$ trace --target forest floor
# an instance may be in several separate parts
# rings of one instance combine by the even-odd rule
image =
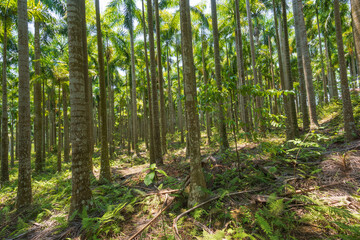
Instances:
[[[337,102],[320,109],[321,118],[320,127],[289,143],[284,143],[283,130],[271,130],[266,137],[256,139],[252,142],[238,141],[237,148],[230,136],[231,148],[226,152],[220,153],[216,144],[207,145],[204,133],[201,152],[209,199],[205,206],[194,209],[187,213],[188,176],[190,169],[189,159],[186,159],[185,143],[180,143],[178,135],[168,136],[168,152],[164,157],[164,166],[157,168],[149,168],[147,153],[142,151],[139,155],[126,155],[126,149],[117,149],[111,162],[113,183],[99,185],[97,179],[99,172],[99,153],[94,156],[94,175],[92,179],[93,209],[81,212],[82,221],[68,224],[68,215],[71,193],[71,178],[70,163],[64,163],[62,173],[56,173],[56,154],[48,156],[45,173],[33,174],[33,207],[25,212],[15,212],[15,205],[17,178],[17,167],[11,169],[11,182],[0,189],[0,239],[176,239],[174,228],[174,219],[183,213],[176,223],[180,239],[343,239],[360,239],[360,140],[344,144],[341,110],[341,105]],[[354,110],[356,121],[360,122],[360,108],[359,101],[355,101]],[[152,180],[149,176],[154,171],[157,177]]]

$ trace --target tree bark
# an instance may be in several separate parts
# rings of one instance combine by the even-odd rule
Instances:
[[[161,31],[160,26],[160,18],[159,11],[158,0],[154,0],[155,13],[156,33],[157,53],[158,75],[159,88],[160,102],[160,111],[161,133],[161,143],[162,153],[164,154],[167,152],[166,137],[167,130],[166,125],[165,104],[164,93],[164,86],[163,88],[164,83],[162,65],[162,60],[161,39],[160,35]]]
[[[6,23],[7,19],[5,15],[4,20],[3,52],[2,81],[2,120],[1,125],[2,123],[1,140],[1,176],[0,183],[4,183],[9,181],[9,177],[8,154],[8,147],[9,143],[8,136],[8,120],[7,87],[7,25]]]
[[[69,138],[69,126],[68,109],[68,95],[67,91],[68,91],[67,87],[65,83],[62,84],[63,103],[64,124],[64,162],[69,162],[70,145]]]
[[[98,50],[99,72],[100,94],[101,116],[101,160],[100,179],[101,181],[105,180],[110,182],[111,178],[110,165],[108,153],[107,124],[106,88],[105,84],[104,57],[102,37],[100,19],[99,0],[95,0],[96,12],[96,18],[97,40]]]
[[[144,0],[142,0],[142,7],[143,25],[144,41],[145,61],[146,65],[147,93],[148,97],[149,115],[149,127],[150,149],[150,162],[151,164],[156,163],[154,152],[154,135],[153,122],[153,118],[152,93],[150,85],[150,81],[149,64],[148,60],[147,43],[147,37],[146,24],[145,17],[144,4]]]
[[[298,2],[297,0],[293,0],[293,8],[295,23],[296,46],[297,54],[297,62],[299,78],[300,90],[300,103],[302,115],[303,123],[303,130],[307,132],[310,128],[310,121],[307,103],[307,96],[305,78],[304,74],[303,55],[301,42],[300,29],[299,25],[300,23],[299,19]]]
[[[132,18],[130,21],[130,35],[131,55],[131,71],[132,91],[132,132],[133,142],[135,149],[136,152],[138,152],[137,141],[137,109],[136,90],[136,83],[135,64],[134,40],[133,33],[133,29]]]
[[[351,101],[347,75],[346,62],[344,52],[343,40],[342,33],[341,23],[340,12],[339,0],[334,0],[334,15],[335,21],[336,37],[338,53],[338,58],[340,70],[341,89],[343,105],[344,126],[345,130],[345,140],[350,141],[358,137],[357,129],[356,129],[352,106]]]
[[[31,146],[30,101],[30,83],[29,60],[28,22],[27,0],[18,0],[18,51],[19,55],[18,59],[19,73],[19,125],[18,123],[19,131],[19,168],[18,181],[17,200],[16,204],[18,209],[29,206],[32,202],[31,172]]]
[[[324,102],[327,104],[329,102],[328,98],[327,87],[327,83],[326,79],[324,63],[323,56],[322,41],[321,36],[321,32],[319,20],[318,8],[316,5],[316,16],[318,32],[319,44],[320,56],[321,62],[322,80],[323,84],[324,98]]]
[[[284,46],[285,50],[284,54],[285,58],[284,60],[285,64],[285,68],[284,70],[286,73],[285,86],[285,90],[292,91],[293,89],[293,83],[291,71],[290,58],[289,44],[288,37],[288,28],[287,21],[286,4],[285,0],[281,0],[282,6],[282,10],[284,37]],[[287,117],[289,122],[287,125],[288,125],[287,130],[287,140],[295,139],[298,135],[298,127],[297,122],[295,105],[294,96],[293,94],[287,94],[289,95],[283,97],[288,99],[286,108],[288,109],[288,113]]]
[[[235,0],[235,11],[236,27],[235,31],[236,43],[237,62],[238,80],[238,88],[246,84],[245,81],[245,69],[243,55],[242,33],[241,30],[240,13],[239,4],[239,0]],[[243,120],[244,126],[243,128],[246,133],[250,132],[249,114],[248,107],[248,97],[246,94],[244,97],[243,93],[239,94],[239,98],[241,117],[242,122]]]
[[[151,0],[147,0],[147,7],[149,30],[149,36],[150,58],[150,71],[151,75],[152,93],[153,98],[152,99],[153,113],[154,145],[154,154],[156,163],[158,166],[163,164],[162,153],[161,148],[160,127],[159,118],[159,114],[158,97],[157,93],[156,70],[155,57],[154,34],[152,30],[153,28],[153,17],[152,2]]]
[[[184,139],[183,124],[183,119],[181,95],[181,90],[180,75],[179,58],[178,54],[178,50],[176,50],[177,66],[177,78],[178,86],[177,90],[178,110],[178,116],[180,135],[181,133],[181,140],[180,138],[181,143],[184,143]],[[178,40],[177,38],[177,45],[179,45]]]
[[[211,15],[213,27],[213,33],[214,49],[215,71],[215,77],[219,94],[222,92],[221,66],[220,56],[219,41],[218,23],[217,18],[216,0],[211,0]],[[220,95],[218,102],[218,111],[219,125],[220,143],[220,147],[221,151],[224,151],[229,148],[229,145],[227,137],[225,119],[224,111],[223,106],[223,100],[221,96]]]
[[[201,165],[200,142],[199,116],[197,109],[197,101],[196,84],[194,64],[192,44],[191,22],[190,17],[190,8],[188,0],[182,0],[180,3],[180,10],[182,46],[184,68],[183,73],[184,73],[185,95],[186,93],[185,100],[186,112],[188,123],[189,150],[190,160],[190,190],[188,202],[188,206],[193,206],[197,203],[202,202],[206,197],[204,190],[206,187],[205,179]]]
[[[307,35],[305,23],[304,18],[302,0],[297,0],[297,9],[294,13],[298,16],[295,18],[298,22],[297,26],[298,26],[300,45],[301,46],[302,58],[306,86],[308,105],[311,125],[319,126],[317,118],[316,107],[315,93],[314,91],[312,71],[311,65],[311,61],[308,44],[307,39]]]
[[[35,24],[35,35],[34,40],[35,56],[34,60],[35,72],[34,95],[34,108],[35,112],[34,127],[35,154],[35,169],[38,173],[43,170],[42,162],[43,164],[42,155],[42,118],[41,107],[42,99],[40,75],[41,74],[40,57],[41,59],[40,46],[40,24],[36,19]]]
[[[69,217],[76,211],[81,212],[83,208],[88,205],[92,195],[90,187],[90,162],[88,136],[88,117],[86,112],[88,108],[88,104],[85,100],[85,80],[83,63],[84,65],[84,47],[82,39],[82,23],[81,12],[85,6],[85,1],[67,0],[68,41],[69,47],[69,70],[70,92],[71,122],[71,131],[72,155],[72,191],[70,211]]]

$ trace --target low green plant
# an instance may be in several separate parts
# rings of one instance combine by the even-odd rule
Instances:
[[[145,169],[144,171],[145,171],[149,170],[148,174],[145,176],[144,181],[145,185],[147,185],[147,186],[155,182],[156,182],[157,178],[157,173],[161,174],[167,177],[169,177],[168,176],[165,171],[162,170],[156,167],[156,164],[151,164],[150,167]]]

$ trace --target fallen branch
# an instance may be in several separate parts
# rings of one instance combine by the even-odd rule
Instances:
[[[165,211],[168,207],[170,207],[173,202],[175,198],[172,198],[170,202],[164,207],[164,206],[167,202],[168,195],[167,194],[166,199],[161,210],[157,213],[153,219],[151,220],[145,225],[136,233],[129,238],[129,240],[133,240],[134,239],[139,235],[150,225]]]
[[[176,193],[182,190],[180,189],[171,189],[173,190],[162,191],[149,193],[143,196],[145,196],[160,195],[172,193]]]
[[[177,216],[173,221],[173,231],[174,229],[176,239],[181,239],[179,235],[178,229],[177,226],[177,222],[180,218],[194,210],[207,204],[215,200],[219,199],[223,197],[227,197],[237,195],[254,192],[260,191],[265,189],[255,189],[257,190],[252,190],[237,192],[227,194],[224,196],[217,196],[210,199],[196,206],[191,208]]]

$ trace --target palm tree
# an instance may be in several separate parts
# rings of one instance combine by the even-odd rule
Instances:
[[[303,121],[303,130],[306,131],[310,129],[310,122],[308,109],[307,104],[307,99],[306,86],[304,73],[303,58],[301,42],[300,29],[298,26],[299,24],[299,14],[295,12],[299,11],[298,10],[298,4],[297,0],[293,0],[293,8],[294,16],[295,23],[297,27],[295,27],[296,46],[297,54],[297,61],[299,78],[300,90],[300,104],[302,113]]]
[[[318,6],[316,6],[316,17],[318,33],[319,43],[320,56],[321,64],[322,80],[323,84],[324,98],[325,103],[328,103],[329,99],[328,101],[327,84],[325,73],[325,70],[323,56],[322,41],[321,36],[321,32],[319,20]]]
[[[34,129],[35,155],[35,169],[37,172],[42,171],[43,166],[42,165],[43,161],[42,156],[42,114],[42,110],[41,106],[42,102],[40,70],[40,23],[38,19],[35,19],[34,30],[35,28],[34,45],[35,52],[34,61],[35,72],[34,95],[34,109],[35,113],[34,124]]]
[[[284,60],[285,66],[284,72],[287,77],[285,79],[285,90],[292,91],[293,89],[293,83],[291,71],[290,58],[289,44],[288,35],[287,14],[286,11],[286,2],[285,0],[281,0],[282,6],[282,18],[283,22],[284,40],[284,46],[285,50],[284,54],[285,58]],[[287,117],[289,122],[287,124],[287,140],[293,139],[298,136],[298,127],[297,122],[295,104],[294,97],[291,93],[287,96],[284,97],[287,98],[287,102],[285,108],[288,112]]]
[[[70,91],[71,123],[72,162],[72,193],[70,211],[70,217],[76,210],[80,212],[84,207],[88,205],[92,195],[90,187],[90,176],[89,167],[90,163],[89,150],[89,145],[87,141],[88,122],[87,121],[88,117],[86,111],[88,105],[85,99],[85,83],[83,67],[84,61],[84,56],[82,36],[83,25],[82,20],[82,12],[85,7],[85,0],[68,0],[67,3],[68,39],[69,53],[69,69]]]
[[[18,0],[18,50],[19,56],[18,60],[19,74],[19,121],[18,125],[19,131],[19,149],[18,153],[19,165],[17,198],[17,207],[18,209],[29,206],[32,201],[31,174],[31,135],[30,112],[30,85],[29,62],[29,52],[28,27],[27,0]]]
[[[66,83],[64,83],[62,84],[63,104],[64,124],[64,160],[65,162],[69,162],[70,145],[69,138],[69,127],[68,108],[68,87]]]
[[[8,42],[7,35],[7,15],[8,7],[6,7],[5,14],[3,20],[4,30],[3,35],[3,49],[2,84],[2,126],[1,135],[2,133],[1,140],[1,177],[0,182],[3,183],[9,181],[8,155],[8,150],[7,152],[9,142],[8,137],[8,116],[7,93],[7,40]]]
[[[316,103],[312,75],[311,61],[307,39],[307,35],[305,23],[304,18],[302,0],[294,0],[293,2],[296,7],[296,11],[294,11],[295,19],[295,27],[298,28],[300,44],[302,58],[302,62],[304,71],[304,75],[306,86],[307,95],[309,112],[310,119],[312,125],[318,126],[318,123],[316,109]]]
[[[200,134],[199,117],[197,109],[197,99],[196,84],[194,64],[192,44],[191,22],[190,17],[190,13],[189,0],[181,0],[180,5],[181,31],[182,41],[183,70],[185,93],[185,104],[186,108],[189,144],[189,150],[191,170],[190,175],[190,190],[188,202],[189,207],[204,200],[207,194],[203,190],[206,186],[205,180],[201,165],[200,142]]]
[[[156,33],[157,47],[157,53],[158,75],[159,88],[160,100],[160,109],[161,131],[161,142],[162,152],[164,155],[167,151],[166,140],[167,127],[166,129],[165,107],[164,90],[163,83],[164,85],[162,66],[161,39],[160,35],[161,31],[160,26],[160,22],[159,7],[158,0],[154,0],[155,14]]]
[[[353,24],[353,31],[355,43],[356,52],[356,56],[358,65],[358,73],[360,70],[360,2],[356,0],[351,0],[351,8]]]
[[[96,18],[97,40],[98,51],[99,73],[100,93],[101,115],[101,160],[100,179],[104,180],[111,181],[110,165],[109,161],[108,150],[107,127],[106,92],[105,80],[104,63],[104,59],[103,46],[101,28],[100,19],[99,0],[95,0],[96,12]]]
[[[149,113],[149,122],[148,127],[149,125],[149,130],[150,136],[149,134],[150,140],[150,163],[156,163],[154,152],[154,140],[153,119],[153,114],[152,97],[153,99],[152,92],[150,86],[150,81],[151,81],[150,77],[149,68],[148,56],[147,47],[147,37],[146,24],[144,6],[144,0],[142,0],[142,21],[143,27],[144,41],[145,61],[146,66],[147,92],[148,97]]]
[[[150,68],[152,91],[153,122],[154,136],[153,134],[154,142],[154,154],[155,160],[157,165],[162,165],[163,163],[161,147],[160,130],[159,115],[158,98],[157,94],[156,71],[155,57],[154,34],[152,30],[153,28],[153,17],[152,2],[151,0],[147,0],[147,7],[149,30],[149,36]]]
[[[239,83],[238,84],[239,87],[245,85],[245,69],[243,55],[243,45],[242,41],[241,24],[240,17],[239,0],[235,0],[235,11],[236,27],[235,32],[236,36],[236,40],[237,66]],[[245,133],[250,131],[249,124],[250,126],[249,120],[249,116],[247,106],[247,96],[243,96],[242,93],[239,97],[241,116],[241,118],[245,125],[244,128]]]
[[[336,37],[338,53],[338,58],[340,70],[341,92],[342,93],[343,109],[345,136],[346,141],[350,141],[356,138],[358,135],[355,124],[349,89],[346,65],[346,62],[344,54],[344,50],[342,32],[341,24],[340,11],[339,0],[334,0],[334,15],[335,21]]]
[[[255,85],[259,84],[258,74],[256,66],[256,57],[254,41],[254,32],[252,22],[250,6],[249,0],[246,0],[246,7],[248,23],[249,31],[250,42],[251,56],[251,62],[252,70],[254,78],[254,83]],[[256,119],[255,124],[261,126],[261,121],[262,123],[261,116],[261,101],[259,96],[256,96],[255,99],[256,110],[255,113]]]
[[[222,91],[221,67],[220,56],[219,41],[219,37],[218,26],[217,17],[216,0],[211,0],[211,13],[213,29],[214,52],[215,66],[215,75],[217,86],[219,93],[223,92]],[[227,137],[225,119],[223,107],[223,100],[221,96],[218,101],[218,114],[219,122],[220,144],[220,148],[223,152],[224,151],[229,148],[229,145]]]

